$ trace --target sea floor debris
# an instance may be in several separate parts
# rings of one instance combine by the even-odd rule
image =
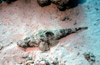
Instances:
[[[74,5],[73,1],[74,2],[73,0],[37,0],[37,3],[42,7],[50,5],[51,3],[55,4],[60,11],[65,11],[67,9],[71,8],[71,5]],[[76,1],[75,0],[75,2],[76,2]],[[70,5],[69,6],[69,4],[70,4]]]
[[[93,65],[94,62],[95,64],[95,57],[93,53],[90,52],[86,53],[86,52],[83,54],[86,60],[89,61],[91,65]]]

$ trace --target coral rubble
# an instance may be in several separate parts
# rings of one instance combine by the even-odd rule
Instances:
[[[37,0],[37,3],[42,7],[46,6],[51,4],[51,1],[49,0]]]
[[[55,4],[60,11],[65,11],[67,9],[75,7],[78,5],[78,0],[37,0],[37,3],[42,7],[50,5],[51,3]]]
[[[93,53],[90,52],[86,53],[86,52],[83,54],[86,60],[89,61],[91,65],[93,65],[94,62],[95,64],[95,57]]]

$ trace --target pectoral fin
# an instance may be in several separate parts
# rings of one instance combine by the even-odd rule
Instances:
[[[44,52],[49,50],[49,48],[48,43],[45,42],[41,42],[39,46],[39,49]]]
[[[58,44],[59,41],[57,40],[50,40],[49,43],[50,46],[54,46]]]

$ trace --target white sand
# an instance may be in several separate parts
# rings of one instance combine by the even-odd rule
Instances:
[[[42,58],[48,61],[49,62],[55,61],[55,58],[58,58],[59,64],[60,65],[64,65],[60,63],[63,63],[67,65],[90,65],[90,63],[84,58],[83,53],[85,52],[89,52],[93,53],[96,56],[95,61],[96,59],[95,63],[92,64],[95,65],[100,65],[100,1],[98,0],[87,0],[86,2],[82,3],[80,3],[77,7],[64,11],[65,12],[59,11],[56,7],[56,5],[52,4],[49,6],[43,7],[43,8],[38,5],[36,1],[37,0],[31,0],[31,2],[25,3],[24,0],[20,0],[8,5],[4,5],[0,7],[0,46],[3,47],[0,51],[0,65],[17,65],[17,64],[26,62],[26,60],[21,57],[25,56],[31,56],[33,57],[33,61],[36,62]],[[88,30],[79,31],[79,33],[72,34],[64,38],[59,41],[58,45],[52,47],[50,51],[43,53],[37,48],[32,48],[24,49],[17,47],[16,42],[30,35],[35,33],[38,30],[56,29],[69,28],[79,27],[81,26],[87,26],[88,28]],[[64,21],[60,21],[66,16],[68,18]],[[74,23],[77,23],[75,26]],[[67,62],[64,62],[65,61]]]

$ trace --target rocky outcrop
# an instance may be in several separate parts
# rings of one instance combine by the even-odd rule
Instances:
[[[37,3],[42,7],[50,5],[51,3],[55,4],[60,11],[65,11],[67,9],[72,8],[77,6],[79,2],[78,1],[80,0],[37,0]]]
[[[37,0],[37,3],[42,7],[49,5],[51,4],[49,3],[52,3],[58,6],[56,7],[61,11],[67,10],[66,9],[66,5],[68,4],[69,0]]]
[[[51,4],[51,1],[49,0],[37,0],[38,4],[42,7],[47,6]]]
[[[69,1],[70,0],[51,0],[51,2],[55,4],[56,6],[57,4],[57,8],[61,11],[67,10],[66,9],[66,7]]]

